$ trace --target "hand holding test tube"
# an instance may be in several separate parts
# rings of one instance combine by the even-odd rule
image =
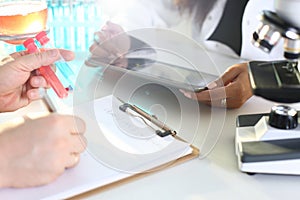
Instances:
[[[65,79],[66,81],[67,79],[68,83],[71,87],[71,89],[74,89],[75,81],[75,74],[68,64],[61,55],[60,57],[60,60],[56,61],[55,64]],[[49,48],[49,44],[50,40],[45,31],[41,31],[43,32],[38,33],[35,37],[38,42],[39,42],[42,47],[46,47],[46,44]],[[51,48],[53,48],[52,46]]]
[[[43,66],[38,69],[37,70],[38,73],[43,76],[53,89],[60,98],[64,98],[68,96],[68,92],[67,91],[62,84],[54,72],[49,65],[47,66]],[[35,41],[31,38],[29,38],[23,43],[24,47],[28,50],[29,53],[33,53],[41,51],[40,50],[36,45],[34,42]]]

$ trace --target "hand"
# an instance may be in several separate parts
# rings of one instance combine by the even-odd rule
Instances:
[[[123,58],[123,55],[129,51],[130,45],[130,39],[128,35],[124,31],[122,27],[117,24],[108,21],[104,27],[99,31],[95,33],[94,38],[94,43],[90,46],[89,51],[92,53],[86,62],[86,65],[90,66],[94,66],[98,63],[111,64],[122,67],[127,67],[127,60]]]
[[[51,65],[60,58],[59,52],[63,56],[65,60],[72,60],[74,57],[74,53],[66,50],[60,50],[54,49],[52,50],[48,50],[41,53],[32,54],[28,54],[25,52],[20,52],[10,55],[15,59],[7,63],[0,67],[0,112],[9,111],[13,111],[27,105],[32,101],[40,98],[38,87],[48,87],[46,80],[41,76],[35,75],[34,70],[42,66]]]
[[[232,66],[226,70],[224,74],[218,79],[214,82],[210,83],[208,86],[209,89],[198,93],[194,93],[185,91],[182,91],[186,97],[197,100],[204,103],[208,105],[220,107],[235,108],[239,108],[253,95],[248,74],[248,63],[242,63],[238,64]]]
[[[83,135],[85,129],[85,125],[83,121],[76,117],[52,114],[48,116],[34,120],[29,119],[25,119],[25,123],[21,125],[3,132],[0,136],[0,187],[29,187],[42,185],[53,181],[67,169],[74,166],[79,162],[80,154],[86,147],[86,141]]]

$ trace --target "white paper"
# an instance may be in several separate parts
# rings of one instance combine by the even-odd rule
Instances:
[[[116,145],[120,145],[117,150],[127,151],[134,158],[138,158],[138,161],[128,166],[123,162],[127,162],[122,158],[117,158],[104,148],[108,147],[103,142],[103,138],[99,139],[100,136],[95,131],[95,127],[89,125],[90,121],[95,121],[94,117],[86,108],[87,105],[78,108],[82,113],[82,117],[86,120],[87,124],[88,149],[81,155],[80,163],[74,168],[66,170],[65,173],[52,183],[44,186],[21,189],[12,189],[8,188],[0,189],[0,199],[65,199],[82,193],[134,175],[132,172],[127,172],[121,169],[117,169],[113,166],[115,163],[108,163],[107,159],[112,157],[128,170],[134,168],[133,170],[148,170],[166,163],[193,152],[189,144],[178,141],[171,137],[162,138],[158,136],[154,136],[149,139],[143,140],[137,139],[122,133],[114,123],[114,119],[110,113],[112,112],[112,96],[108,96],[91,102],[95,108],[96,118],[102,119],[98,127],[105,127],[106,132],[104,137],[109,137],[108,141],[114,143],[111,147],[116,147]],[[103,153],[106,157],[103,158],[96,153]],[[161,156],[155,157],[157,152]],[[164,148],[167,146],[171,146],[171,148]],[[89,140],[94,137],[96,140]],[[144,153],[147,156],[140,156]],[[115,149],[110,152],[114,153]],[[148,153],[156,151],[156,153]],[[130,155],[128,158],[131,159]],[[153,156],[148,156],[148,154]]]

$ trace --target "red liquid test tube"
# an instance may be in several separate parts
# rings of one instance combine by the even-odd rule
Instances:
[[[69,84],[70,85],[69,87],[73,89],[74,89],[75,85],[75,75],[73,71],[61,55],[60,54],[60,59],[58,60],[54,63],[65,79]],[[35,36],[36,39],[42,47],[48,47],[53,48],[55,47],[51,46],[49,37],[47,35],[46,31],[42,31]]]
[[[49,65],[47,66],[43,66],[37,69],[38,74],[43,76],[53,89],[58,96],[60,98],[64,98],[68,96],[68,92],[67,91],[62,84],[54,72]],[[35,41],[31,38],[28,38],[23,44],[29,53],[33,53],[41,51],[40,50],[34,42]]]

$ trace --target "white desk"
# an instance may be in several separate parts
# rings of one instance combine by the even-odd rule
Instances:
[[[220,130],[220,136],[216,145],[208,155],[199,159],[195,159],[174,167],[163,170],[122,185],[99,192],[95,190],[87,193],[82,196],[86,199],[108,199],[112,200],[117,199],[127,200],[140,199],[176,199],[180,200],[217,199],[247,199],[251,200],[256,199],[296,199],[300,194],[299,187],[300,181],[300,177],[296,176],[264,175],[259,174],[252,176],[242,173],[238,170],[237,163],[237,159],[234,152],[235,122],[237,115],[254,113],[269,112],[273,103],[257,97],[252,97],[242,108],[233,110],[213,109],[214,116],[211,120],[212,112],[210,107],[202,105],[197,106],[201,112],[195,112],[192,110],[187,110],[191,120],[200,117],[199,128],[196,132],[197,136],[207,133],[216,134],[214,130]],[[149,95],[137,99],[148,103],[155,102],[164,105],[169,105],[165,107],[168,114],[167,123],[176,126],[180,110],[176,109],[176,101],[169,98],[170,93],[158,90],[154,90],[144,94]],[[85,85],[84,92],[95,89],[92,87],[99,80],[100,74],[99,69],[91,68],[85,68],[84,79],[82,79]],[[101,81],[98,89],[91,95],[81,96],[84,100],[105,95],[115,91],[112,79]],[[195,130],[193,124],[183,124],[182,137],[191,138]],[[195,102],[186,99],[186,102],[193,108]],[[199,145],[199,140],[195,139],[195,145]],[[158,96],[154,96],[152,92],[161,94]],[[295,106],[299,109],[299,104],[295,104]],[[34,106],[40,106],[36,102]]]
[[[192,160],[175,167],[169,168],[131,182],[99,192],[96,190],[83,195],[87,199],[126,199],[130,200],[137,199],[176,199],[180,200],[211,199],[247,199],[251,200],[256,199],[294,199],[300,195],[299,185],[300,183],[300,176],[265,175],[259,174],[252,176],[240,172],[237,166],[237,160],[234,150],[235,127],[236,117],[241,114],[245,114],[269,112],[274,103],[263,99],[259,97],[252,97],[241,109],[227,110],[224,118],[224,109],[213,109],[215,118],[211,120],[212,112],[210,107],[202,105],[199,106],[200,112],[188,111],[191,119],[196,118],[200,116],[199,128],[197,131],[197,135],[205,134],[207,132],[215,134],[213,130],[221,130],[219,139],[216,145],[207,156]],[[161,95],[159,96],[149,95],[144,101],[151,101],[159,103],[163,105],[169,105],[173,109],[167,111],[172,114],[167,120],[169,124],[176,125],[181,111],[172,105],[178,104],[174,101],[170,100],[167,92],[151,91]],[[111,79],[108,81],[103,81],[95,92],[95,96],[101,96],[115,91],[115,85],[110,83]],[[90,77],[85,79],[87,85],[91,85],[98,80],[99,70],[88,68],[86,72]],[[193,125],[183,125],[184,132],[183,137],[192,138],[189,134],[195,132]],[[222,58],[217,58],[225,67],[237,61],[235,59],[227,62]],[[193,107],[194,101],[186,100]],[[299,104],[292,105],[299,110]],[[199,145],[198,141],[195,139],[195,145]],[[224,71],[224,68],[219,70]]]

